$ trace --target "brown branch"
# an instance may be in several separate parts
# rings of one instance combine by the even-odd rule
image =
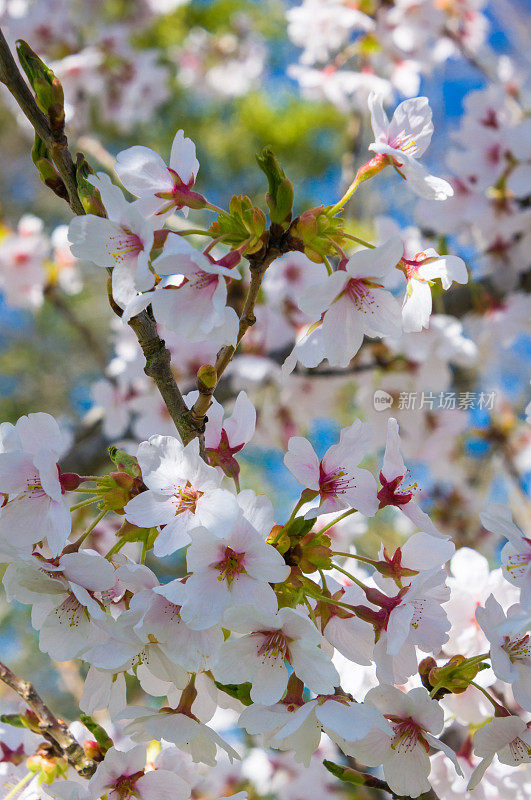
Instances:
[[[21,74],[0,29],[0,82],[5,84],[32,125],[36,132],[47,146],[68,192],[69,204],[73,212],[78,215],[85,214],[78,192],[75,167],[68,146],[67,140],[63,133],[53,132],[46,117],[39,109],[30,89]],[[146,359],[145,373],[153,379],[185,444],[200,434],[201,427],[197,427],[190,415],[171,370],[171,356],[163,341],[158,335],[155,321],[148,311],[144,311],[129,321],[129,325],[135,332]],[[109,296],[111,307],[120,317],[122,312]]]
[[[289,235],[285,234],[277,240],[272,242],[270,237],[268,243],[258,257],[248,257],[250,267],[251,279],[244,305],[240,318],[236,344],[223,347],[218,354],[215,365],[216,375],[216,381],[214,386],[206,390],[202,387],[198,398],[189,413],[192,424],[201,430],[204,426],[205,417],[212,402],[212,397],[221,377],[235,354],[236,350],[248,329],[254,325],[256,321],[254,310],[263,278],[267,269],[274,260],[290,250]]]
[[[68,147],[67,139],[62,130],[52,131],[46,117],[38,107],[34,97],[28,85],[24,79],[11,53],[3,33],[0,28],[0,81],[7,87],[38,135],[46,145],[65,186],[68,196],[68,202],[73,212],[80,215],[85,213],[77,191],[76,171]]]
[[[56,746],[65,760],[76,770],[79,775],[85,778],[90,778],[95,772],[97,764],[85,754],[84,750],[69,731],[67,725],[56,717],[50,710],[38,694],[32,684],[19,678],[6,666],[0,661],[0,680],[16,692],[36,716],[39,732]]]

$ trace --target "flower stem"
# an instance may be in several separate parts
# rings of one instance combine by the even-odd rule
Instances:
[[[87,506],[93,503],[98,499],[96,495],[94,495],[70,507],[70,511],[74,511]]]
[[[335,564],[334,563],[334,568],[341,572],[361,588],[364,590],[366,588],[362,581],[361,581],[353,575],[341,567]]]
[[[103,509],[88,527],[81,535],[73,544],[77,549],[93,530],[108,512],[108,509]]]
[[[326,531],[332,527],[340,521],[350,515],[357,512],[357,509],[350,509],[337,517],[329,523],[319,530],[319,535]]]
[[[4,800],[10,800],[13,798],[22,790],[35,774],[34,772],[28,772],[11,790],[4,798]]]

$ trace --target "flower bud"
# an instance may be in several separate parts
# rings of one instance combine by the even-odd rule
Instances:
[[[29,46],[24,40],[18,40],[16,44],[17,53],[21,64],[35,93],[36,100],[39,107],[48,117],[52,131],[63,131],[65,119],[64,110],[64,95],[62,86],[59,80],[52,71]]]
[[[79,487],[81,483],[81,477],[76,473],[68,472],[64,472],[59,474],[59,479],[61,486],[62,492],[73,491]]]

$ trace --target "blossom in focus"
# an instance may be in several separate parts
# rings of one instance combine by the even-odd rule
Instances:
[[[473,741],[475,754],[482,759],[474,771],[469,781],[467,789],[470,791],[477,786],[496,755],[501,763],[515,767],[521,764],[531,763],[531,728],[524,720],[517,716],[497,717],[475,733]]]
[[[430,746],[442,751],[451,758],[458,772],[460,768],[453,752],[448,746],[435,737],[443,729],[443,711],[437,702],[431,699],[425,688],[415,688],[406,693],[393,686],[388,686],[383,684],[369,691],[364,702],[374,706],[389,720],[393,734],[385,734],[380,730],[374,730],[362,740],[353,744],[350,749],[350,754],[355,756],[361,763],[371,767],[382,765],[385,779],[394,793],[415,798],[432,788],[428,779],[430,771],[430,760],[428,754]]]
[[[317,320],[298,343],[284,364],[284,370],[291,373],[298,360],[307,367],[317,366],[325,357],[332,366],[346,367],[359,350],[365,335],[372,337],[397,336],[401,333],[401,318],[399,305],[390,292],[384,288],[384,284],[403,256],[402,241],[395,236],[379,247],[356,252],[336,271],[329,275],[323,283],[309,287],[300,297],[299,306],[312,319]]]
[[[224,624],[234,632],[244,635],[239,638],[232,637],[222,645],[219,661],[213,672],[224,683],[242,683],[248,681],[252,682],[251,695],[253,702],[268,705],[276,703],[282,698],[288,683],[288,671],[285,661],[291,665],[295,673],[312,692],[325,694],[332,693],[340,678],[329,657],[319,646],[321,638],[319,633],[308,617],[293,609],[281,608],[277,615],[256,609],[243,607],[226,612]]]
[[[372,433],[370,427],[357,419],[350,427],[342,429],[339,443],[331,446],[320,461],[309,441],[302,437],[291,437],[288,444],[288,450],[284,458],[284,463],[297,480],[320,500],[319,504],[307,511],[305,516],[309,518],[322,514],[353,507],[371,517],[377,510],[377,486],[374,478],[370,472],[357,466],[369,449]]]
[[[188,800],[190,793],[190,786],[173,771],[162,769],[146,771],[146,748],[142,745],[138,745],[127,751],[123,752],[113,747],[108,750],[103,761],[98,764],[96,771],[90,780],[88,790],[90,800],[98,800],[102,795],[106,795],[109,800],[123,800],[124,796],[134,797],[140,800]]]
[[[238,512],[237,502],[233,494],[220,488],[222,477],[219,472],[205,463],[199,453],[199,442],[196,437],[185,446],[178,437],[151,436],[149,441],[140,443],[137,456],[142,473],[142,478],[148,490],[137,495],[128,502],[125,510],[127,519],[140,527],[163,526],[155,543],[154,550],[157,556],[168,555],[191,542],[191,532],[202,526],[220,538],[236,519]]]
[[[195,145],[190,139],[185,137],[183,130],[178,130],[173,140],[168,168],[159,154],[147,147],[136,145],[118,153],[115,168],[119,178],[126,189],[139,199],[138,207],[145,216],[165,214],[175,209],[184,209],[184,213],[188,214],[188,207],[199,208],[204,206],[204,199],[192,190],[199,168]]]
[[[420,97],[404,100],[396,109],[390,122],[384,110],[381,98],[373,92],[369,98],[369,105],[371,120],[375,141],[369,145],[369,149],[380,155],[389,157],[391,162],[406,179],[415,193],[426,199],[443,200],[453,195],[453,190],[449,183],[442,179],[431,175],[425,167],[416,160],[424,153],[429,145],[433,133],[432,114],[427,98]]]
[[[242,514],[222,538],[217,538],[204,528],[200,528],[196,531],[186,556],[188,569],[192,574],[186,581],[186,594],[180,615],[189,627],[199,630],[213,626],[220,622],[226,610],[234,606],[251,605],[273,613],[277,610],[277,599],[270,584],[285,580],[290,570],[277,550],[268,544],[248,520]]]
[[[135,204],[127,202],[121,190],[112,183],[108,175],[102,172],[90,177],[90,181],[99,192],[107,214],[107,219],[90,214],[76,216],[70,223],[68,234],[72,254],[80,259],[90,261],[103,268],[112,268],[112,292],[114,300],[121,308],[125,308],[138,291],[145,291],[153,287],[156,279],[149,266],[150,253],[154,243],[154,231],[157,225],[156,218],[147,219]]]
[[[423,327],[428,329],[432,308],[431,284],[436,279],[440,279],[444,290],[449,289],[453,281],[463,284],[468,282],[468,275],[465,263],[462,259],[454,255],[439,256],[432,247],[423,252],[417,253],[413,259],[409,260],[403,259],[407,280],[407,286],[402,308],[402,316],[403,328],[405,332],[421,331]]]

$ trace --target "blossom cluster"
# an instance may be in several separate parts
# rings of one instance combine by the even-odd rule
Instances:
[[[529,321],[529,301],[519,281],[525,269],[527,125],[522,111],[507,89],[471,94],[447,165],[461,177],[448,180],[432,174],[422,162],[434,131],[427,97],[409,97],[388,116],[382,98],[394,88],[414,96],[418,79],[457,47],[476,52],[485,37],[484,17],[478,4],[385,3],[370,15],[350,3],[307,0],[288,14],[292,39],[304,45],[304,70],[345,55],[361,62],[350,92],[370,115],[372,132],[367,158],[336,205],[294,210],[294,188],[270,150],[264,148],[257,161],[268,179],[268,216],[245,195],[235,195],[225,210],[203,196],[195,143],[178,129],[168,154],[137,144],[118,152],[110,174],[86,170],[77,186],[84,211],[47,238],[40,220],[27,216],[2,238],[0,284],[8,304],[37,308],[56,286],[68,292],[80,289],[79,269],[107,277],[115,355],[92,389],[93,406],[86,418],[111,445],[91,476],[62,421],[42,411],[0,424],[0,559],[5,600],[27,607],[40,650],[57,663],[73,662],[83,680],[79,719],[63,728],[92,765],[87,775],[29,704],[31,691],[6,708],[0,726],[0,782],[10,800],[224,800],[294,800],[346,798],[350,783],[414,799],[432,790],[442,799],[528,797],[531,787],[531,555],[524,494],[531,439],[528,422],[509,403],[510,392],[496,372]],[[242,22],[242,42],[226,41],[224,70],[203,69],[217,45],[199,33],[179,62],[184,81],[207,96],[229,81],[236,96],[260,75],[262,52]],[[108,34],[109,58],[139,70],[110,105],[126,128],[128,116],[152,115],[164,92],[137,105],[158,66],[154,54],[132,55],[130,37],[137,20],[173,10],[179,2],[138,2],[131,31]],[[372,241],[360,238],[344,212],[346,204],[384,169],[395,178],[410,203],[417,196],[420,230],[382,216],[374,221]],[[451,313],[452,297],[491,273],[502,298],[482,297],[473,311]],[[21,4],[20,25],[56,44],[69,39],[69,25],[45,28]],[[470,396],[472,388],[497,400],[476,410],[465,403],[436,408],[426,397]],[[491,255],[471,268],[451,250],[446,233]],[[261,486],[250,466],[257,447],[272,460]],[[479,441],[494,453],[483,474],[469,455]],[[318,415],[342,419],[321,437],[314,423]],[[502,282],[494,254],[515,250]],[[470,430],[474,411],[488,413],[488,423]],[[421,408],[410,408],[402,398],[419,394]],[[77,94],[56,62],[68,96]],[[95,53],[90,44],[64,61]],[[507,502],[500,491],[500,475],[510,484]],[[107,72],[97,90],[105,106]],[[432,233],[445,235],[431,248]]]

